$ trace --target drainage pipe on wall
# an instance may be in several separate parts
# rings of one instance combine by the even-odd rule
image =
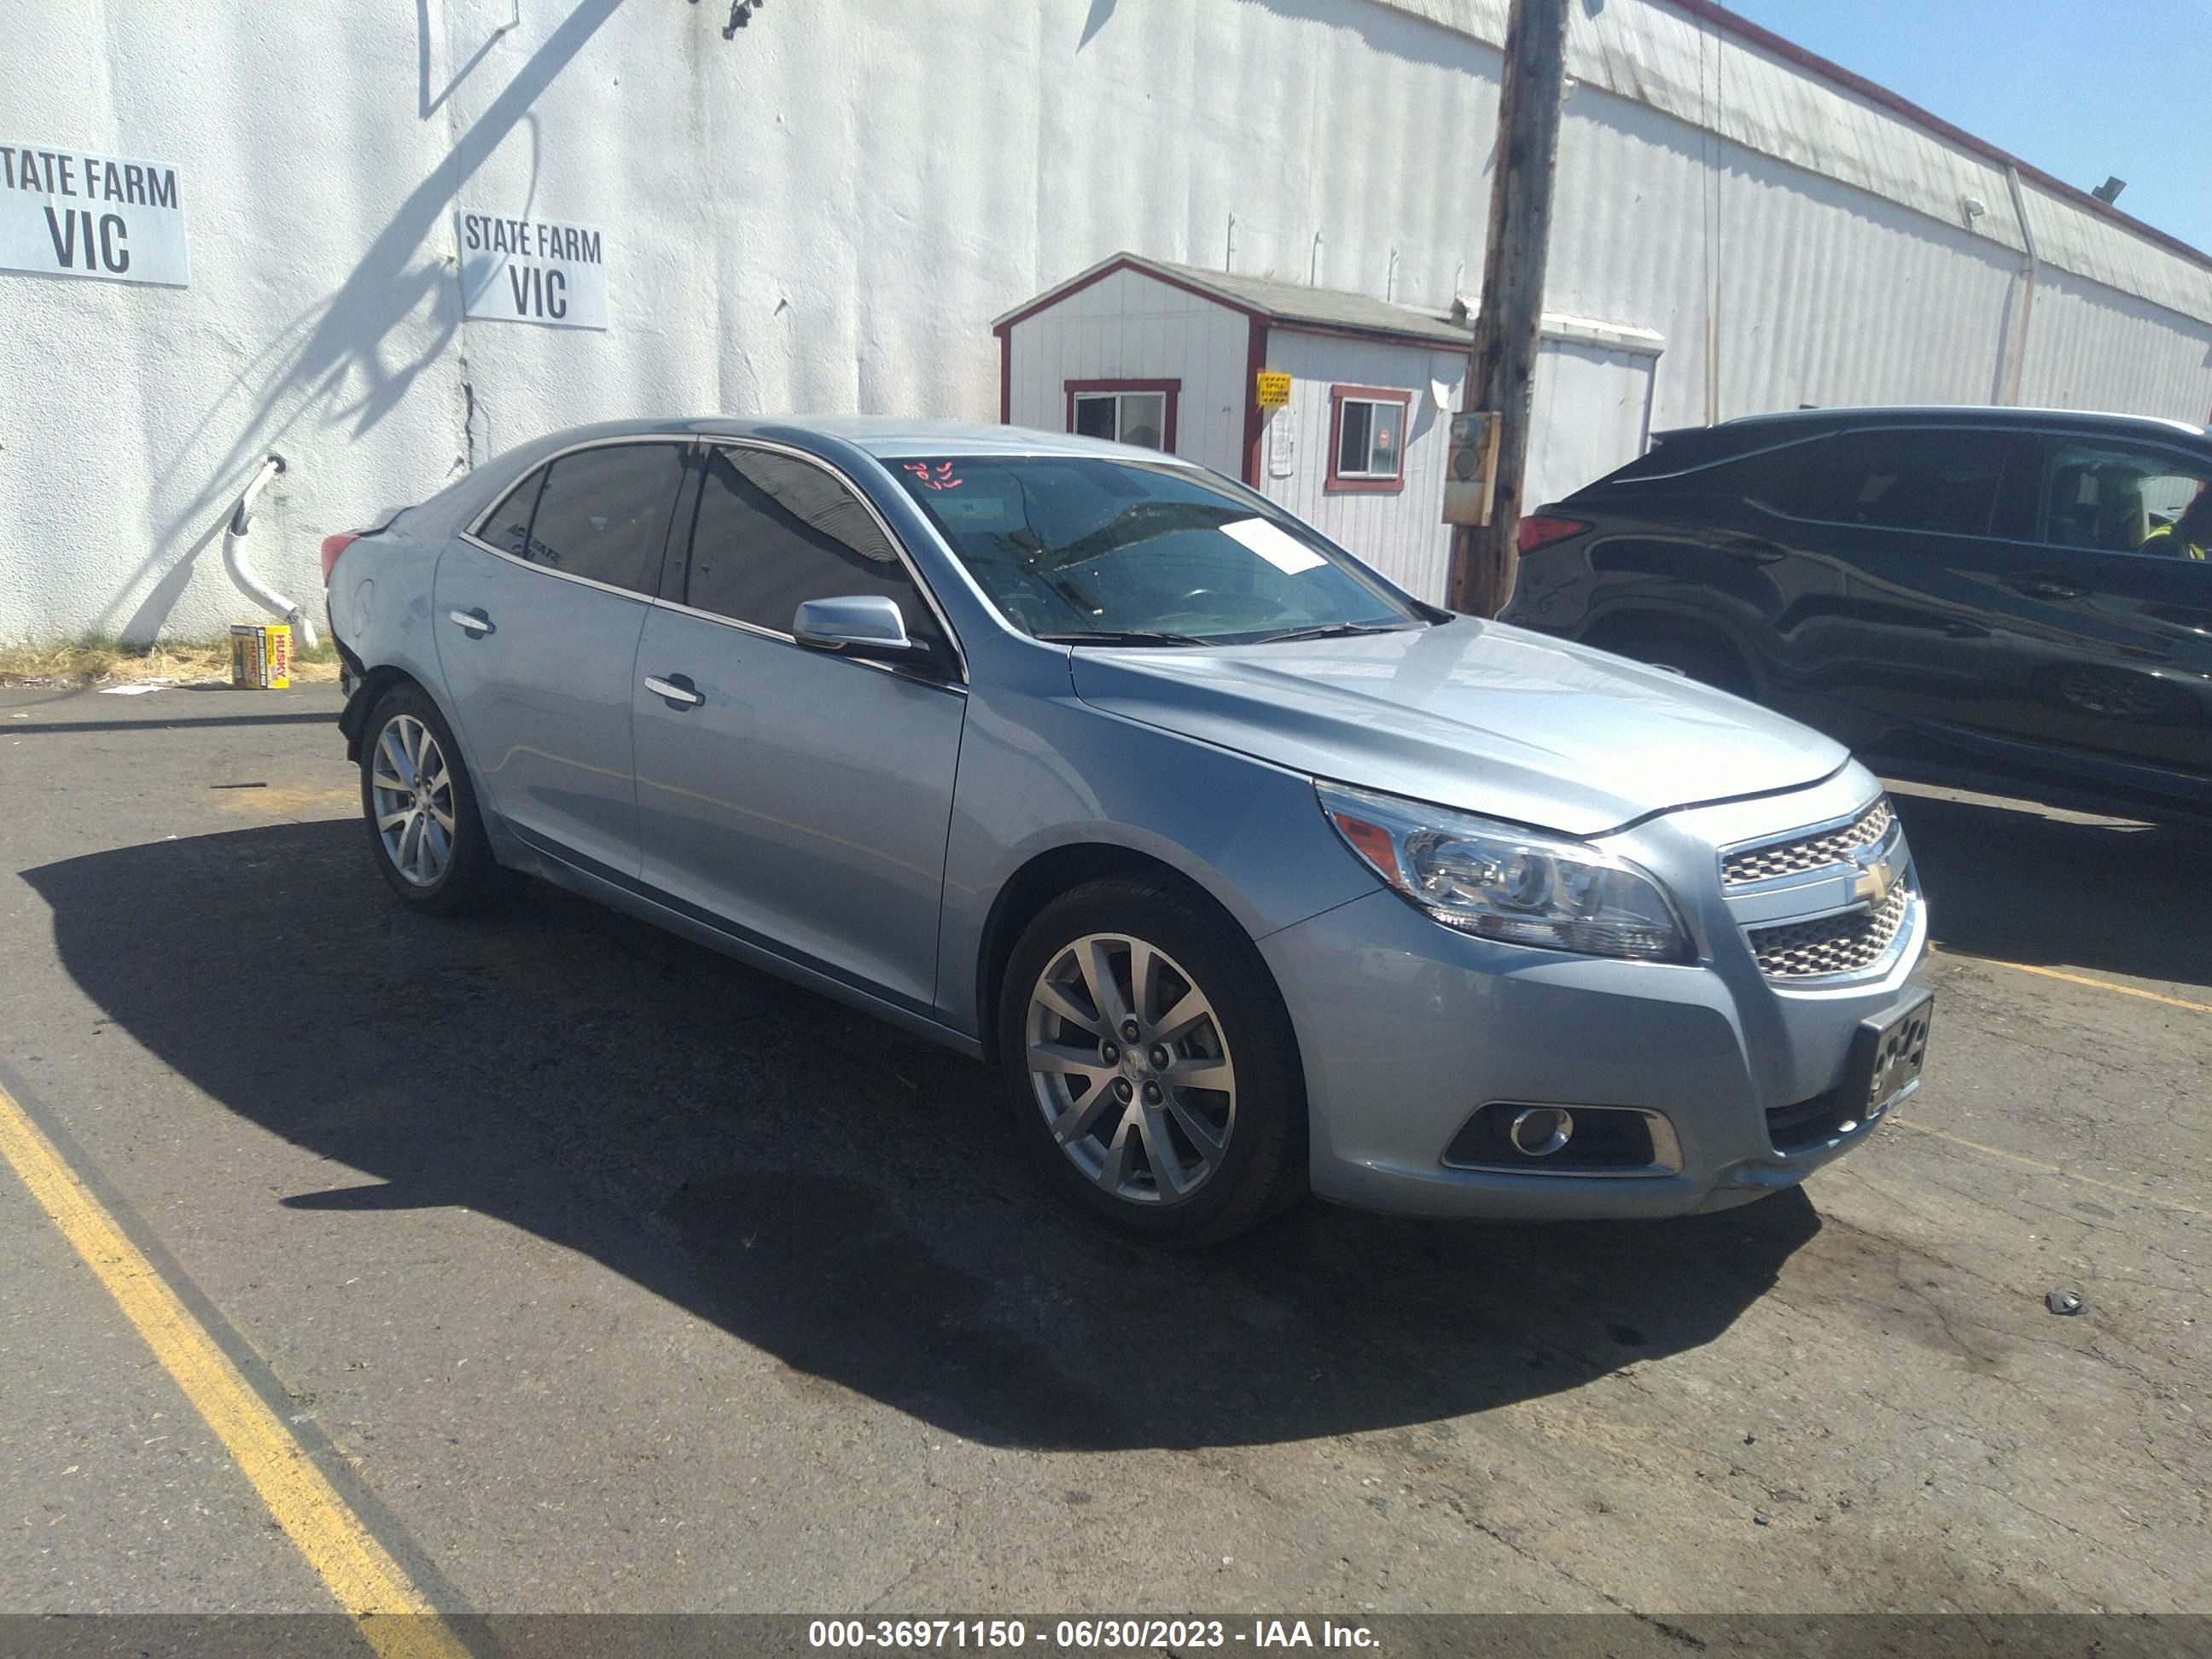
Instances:
[[[2016,167],[2008,163],[2006,171],[2010,195],[2023,245],[2025,261],[2022,270],[2023,293],[2018,327],[2013,343],[2005,384],[2005,403],[2015,406],[2019,404],[2027,346],[2028,330],[2039,265],[2034,239],[2029,224],[2021,179]]]
[[[270,453],[239,499],[224,532],[223,564],[233,582],[242,592],[270,613],[283,617],[292,627],[297,644],[312,652],[319,642],[314,629],[304,609],[270,586],[243,562],[239,545],[249,534],[252,506],[258,495],[287,465],[280,454]]]

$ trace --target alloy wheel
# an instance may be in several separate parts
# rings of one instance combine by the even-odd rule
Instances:
[[[411,885],[426,888],[437,884],[453,856],[454,826],[452,773],[436,738],[423,720],[403,713],[388,720],[378,736],[370,778],[376,831],[393,868]]]
[[[1234,1065],[1212,1003],[1186,969],[1157,946],[1127,934],[1099,933],[1077,939],[1053,956],[1032,990],[1024,1030],[1030,1091],[1056,1143],[1086,1178],[1117,1198],[1138,1203],[1174,1203],[1190,1198],[1220,1167],[1236,1124],[1237,1090]]]

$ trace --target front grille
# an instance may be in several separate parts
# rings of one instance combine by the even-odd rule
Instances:
[[[1747,935],[1761,971],[1770,978],[1798,978],[1847,974],[1863,970],[1880,960],[1889,949],[1905,920],[1912,895],[1906,884],[1900,883],[1879,906],[1803,921],[1747,930]]]
[[[1879,799],[1851,823],[1844,828],[1735,852],[1723,860],[1723,882],[1730,887],[1847,863],[1851,849],[1877,842],[1887,833],[1895,817],[1887,796]]]

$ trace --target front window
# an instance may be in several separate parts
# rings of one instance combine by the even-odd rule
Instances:
[[[2203,501],[2212,468],[2182,462],[2161,452],[2117,445],[2064,443],[2057,448],[2049,470],[2045,495],[2045,540],[2068,548],[2202,558],[2212,540],[2212,501]]]
[[[1067,382],[1068,431],[1073,434],[1118,441],[1136,447],[1171,453],[1175,448],[1176,407],[1180,387],[1180,380],[1101,380]]]
[[[1254,496],[1205,474],[1171,466],[1081,457],[931,457],[888,463],[1000,612],[1017,626],[1042,640],[1109,643],[1213,644],[1388,630],[1425,625],[1416,605],[1305,526]]]
[[[1404,438],[1410,409],[1411,393],[1379,389],[1338,386],[1332,390],[1332,449],[1328,488],[1334,491],[1378,490],[1394,492],[1402,488]]]

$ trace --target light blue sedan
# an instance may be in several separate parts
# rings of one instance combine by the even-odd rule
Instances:
[[[1424,605],[1250,489],[1159,453],[1003,428],[865,421],[696,419],[583,428],[524,446],[374,530],[329,539],[324,565],[372,856],[402,902],[441,915],[481,904],[532,872],[995,1064],[1018,1125],[1079,1203],[1146,1239],[1199,1244],[1244,1230],[1301,1194],[1422,1214],[1525,1218],[1664,1216],[1724,1206],[1789,1186],[1857,1141],[1918,1082],[1929,1030],[1924,908],[1902,831],[1875,780],[1831,740],[1666,672]]]

